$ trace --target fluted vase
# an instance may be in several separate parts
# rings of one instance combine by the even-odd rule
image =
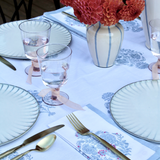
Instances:
[[[113,66],[117,56],[120,51],[123,40],[124,35],[124,31],[123,26],[119,23],[116,24],[111,26],[105,26],[99,22],[93,25],[88,25],[87,28],[86,32],[87,40],[88,45],[91,56],[95,65],[99,67],[107,68]]]

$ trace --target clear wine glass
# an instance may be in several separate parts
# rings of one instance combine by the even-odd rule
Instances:
[[[45,86],[49,87],[52,89],[54,89],[59,92],[60,95],[68,99],[69,99],[69,96],[65,93],[61,91],[60,92],[60,87],[64,85],[67,82],[68,78],[68,72],[70,67],[70,63],[72,52],[71,48],[68,46],[61,44],[50,44],[40,47],[37,51],[37,55],[40,68],[41,72],[42,82],[43,82]],[[55,96],[54,92],[50,91],[44,98],[43,96],[43,100],[46,104],[54,106],[58,105],[62,105],[63,103],[58,100],[56,94]]]
[[[150,35],[151,35],[150,37],[151,51],[154,56],[158,58],[158,61],[160,61],[160,19],[154,19],[149,22],[150,28],[150,32],[151,30]],[[152,72],[152,69],[153,65],[157,62],[154,62],[149,65],[149,68]],[[158,74],[160,74],[160,67],[158,64]]]
[[[41,46],[49,43],[51,29],[51,25],[49,21],[45,20],[39,20],[33,19],[35,20],[28,20],[24,21],[19,24],[19,28],[21,31],[22,38],[25,54],[27,58],[31,59],[33,68],[32,76],[34,77],[38,77],[41,76],[41,75],[37,59],[36,50]],[[31,67],[31,65],[25,69],[26,74],[28,74],[29,70]]]

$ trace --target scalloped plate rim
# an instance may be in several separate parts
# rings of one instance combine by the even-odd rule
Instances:
[[[0,83],[0,85],[6,85],[15,87],[20,89],[26,92],[32,96],[37,104],[38,109],[37,118],[36,116],[35,120],[30,127],[26,130],[24,131],[26,132],[24,132],[18,136],[14,138],[3,143],[0,143],[0,146],[2,146],[9,143],[14,141],[26,134],[34,125],[36,122],[39,116],[40,112],[40,110],[38,102],[36,99],[31,93],[24,89],[18,86],[17,86],[10,84],[4,83]],[[0,90],[1,92],[1,88]]]
[[[68,35],[67,41],[68,40],[66,44],[64,45],[70,45],[70,44],[72,40],[72,36],[69,30],[64,26],[56,22],[51,22],[49,23],[56,24],[56,26],[58,26],[63,29],[65,29],[66,35]],[[30,60],[24,55],[25,56],[21,55],[17,56],[11,55],[6,55],[9,53],[1,53],[2,52],[0,49],[0,57],[1,56],[8,58],[19,59]],[[5,27],[5,25],[11,25],[12,24],[12,26],[9,26],[10,27],[18,27],[17,23],[24,21],[26,20],[17,20],[19,21],[8,22],[4,24],[1,24],[0,27],[0,31],[3,30],[7,30]],[[15,26],[13,26],[14,23],[15,24],[17,25]],[[10,51],[11,53],[13,52],[11,51]],[[69,41],[68,39],[69,37]]]
[[[151,79],[145,79],[147,80],[142,80],[133,82],[126,85],[117,90],[112,97],[110,102],[109,107],[112,118],[114,121],[121,129],[134,136],[142,139],[147,141],[155,143],[160,144],[160,140],[158,141],[144,137],[143,137],[132,132],[127,129],[121,125],[119,123],[114,116],[112,112],[111,104],[113,99],[114,99],[114,96],[120,91],[124,88],[133,84],[145,81],[154,81]],[[158,80],[154,80],[156,81],[160,81],[160,79]]]

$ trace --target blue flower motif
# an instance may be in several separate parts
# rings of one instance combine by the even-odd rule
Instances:
[[[118,56],[116,61],[118,65],[119,64],[124,64],[125,65],[129,64],[129,60],[127,59],[122,59],[123,57],[122,56]]]
[[[110,114],[110,102],[106,102],[104,105],[107,109],[109,114]]]
[[[83,151],[88,154],[92,154],[92,155],[96,154],[96,150],[97,150],[95,146],[91,144],[87,143],[85,143],[82,148]]]
[[[38,94],[37,90],[28,90],[36,99],[40,105],[42,102],[42,97],[38,96]]]
[[[78,139],[77,143],[77,147],[89,157],[94,160],[115,160],[119,159],[120,160],[120,158],[109,149],[105,147],[91,136],[80,136],[77,137],[77,133],[74,135],[76,136]],[[132,150],[129,147],[129,143],[123,138],[125,137],[120,134],[116,133],[112,133],[112,134],[106,131],[97,131],[95,134],[109,142],[111,145],[115,147],[122,152],[122,153],[126,155],[130,155]],[[83,140],[85,139],[82,137],[87,137],[87,139]]]
[[[135,53],[135,52],[132,51],[130,55],[132,59],[139,60],[141,59],[141,56],[140,55]]]
[[[38,96],[38,94],[37,90],[28,90],[36,99],[39,105],[40,109],[40,113],[48,113],[48,116],[53,116],[55,113],[56,112],[52,112],[51,113],[50,108],[54,108],[56,107],[45,104],[42,100],[42,97]]]
[[[102,96],[102,100],[103,99],[106,101],[104,105],[107,109],[107,110],[110,115],[110,103],[111,99],[114,94],[115,93],[110,92],[106,92],[108,93],[104,93]]]
[[[135,50],[125,49],[121,49],[119,55],[118,54],[117,58],[115,62],[115,65],[127,65],[131,67],[134,66],[137,68],[142,69],[144,69],[148,68],[148,64],[144,61],[146,60],[145,58],[141,52],[133,51]]]
[[[8,160],[12,159],[20,154],[17,152],[15,152],[1,159],[2,160]],[[25,155],[18,160],[32,160],[33,158],[31,155],[27,154]]]
[[[136,67],[140,69],[144,69],[148,68],[148,64],[147,63],[139,62],[141,63],[137,63],[136,66]]]
[[[107,134],[103,134],[102,133],[101,138],[104,139],[111,144],[114,144],[116,141],[116,139],[114,135],[112,135],[105,133]]]
[[[106,93],[102,95],[102,100],[103,98],[106,102],[106,100],[109,101],[110,101],[112,97],[114,94],[115,93],[109,92]]]
[[[141,26],[139,24],[137,20],[130,21],[126,21],[120,20],[119,22],[121,23],[125,31],[133,30],[131,31],[135,32],[139,32],[143,30]]]
[[[91,155],[90,158],[93,160],[99,160],[99,156],[95,155]]]
[[[98,152],[101,156],[105,156],[107,151],[108,150],[101,150]]]

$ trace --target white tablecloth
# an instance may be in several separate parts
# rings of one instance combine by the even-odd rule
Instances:
[[[87,41],[83,38],[72,33],[72,41],[70,45],[72,49],[73,53],[71,62],[68,82],[60,89],[66,92],[69,96],[71,100],[83,106],[90,104],[101,112],[109,119],[111,119],[110,115],[109,106],[110,101],[115,92],[124,86],[128,84],[133,82],[142,80],[151,79],[151,73],[148,68],[148,64],[157,60],[152,54],[150,50],[145,47],[145,39],[143,31],[141,25],[141,21],[135,20],[131,22],[125,22],[121,21],[125,31],[124,38],[121,50],[116,60],[115,65],[109,68],[99,68],[93,64],[93,62],[87,46]],[[25,67],[32,63],[28,60],[20,60],[6,58],[16,67],[17,71],[12,70],[0,62],[0,83],[5,83],[14,85],[25,89],[32,93],[37,99],[39,103],[40,109],[40,114],[34,126],[30,129],[28,133],[16,140],[6,145],[0,146],[0,153],[5,151],[22,143],[25,139],[38,132],[47,128],[49,124],[61,118],[74,111],[66,106],[49,106],[43,103],[41,99],[37,94],[40,90],[46,88],[42,82],[41,77],[35,78],[32,79],[32,86],[26,83],[27,76],[24,71]],[[43,153],[35,152],[31,152],[22,158],[29,160],[33,159],[36,160],[41,159],[54,160],[52,159],[61,160],[65,159],[72,160],[82,160],[87,158],[78,152],[71,146],[58,136],[54,144],[50,149]],[[20,149],[13,154],[4,158],[3,160],[9,160],[13,157],[29,149],[34,148],[38,141],[38,140]],[[147,142],[147,148],[149,143],[156,154],[149,158],[149,160],[158,160],[160,157],[160,153],[158,145],[153,144]],[[146,141],[143,141],[144,146]],[[65,23],[70,23],[69,21]],[[64,135],[65,138],[65,132]]]

